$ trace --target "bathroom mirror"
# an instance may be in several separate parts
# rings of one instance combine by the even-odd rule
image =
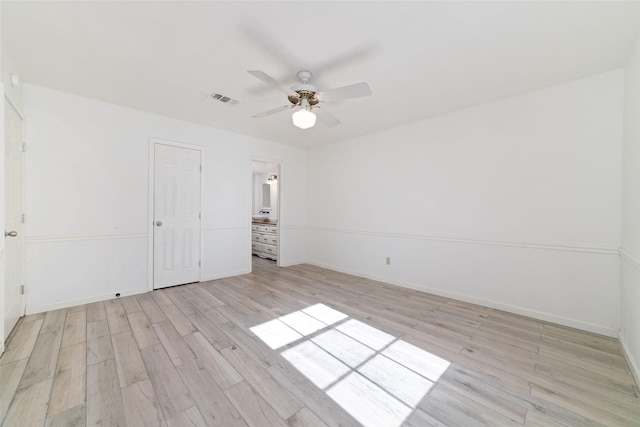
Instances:
[[[262,184],[262,209],[270,209],[271,207],[271,202],[270,198],[271,188],[270,184]]]

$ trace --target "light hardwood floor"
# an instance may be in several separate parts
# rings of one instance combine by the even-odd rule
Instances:
[[[271,261],[255,258],[253,274],[178,287],[24,317],[0,361],[0,416],[5,426],[80,426],[84,425],[141,426],[348,426],[365,424],[375,426],[439,426],[512,425],[545,426],[640,425],[640,395],[617,340],[520,316],[305,265],[279,269]]]

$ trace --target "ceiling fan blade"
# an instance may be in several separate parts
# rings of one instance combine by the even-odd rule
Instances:
[[[268,84],[272,86],[277,88],[289,96],[299,97],[298,93],[293,90],[282,83],[276,80],[270,76],[263,72],[258,70],[249,70],[248,73]]]
[[[315,95],[320,102],[332,102],[347,99],[368,96],[372,94],[370,87],[366,82],[363,82],[320,92]]]
[[[252,118],[262,118],[285,110],[293,107],[295,106],[291,104],[279,107],[260,113],[253,115]]]
[[[325,110],[315,106],[312,110],[316,115],[319,120],[327,127],[332,128],[342,123],[334,116]]]
[[[350,64],[353,64],[365,60],[374,54],[381,48],[377,42],[370,41],[372,42],[363,43],[348,49],[341,54],[336,53],[336,56],[330,59],[325,62],[314,65],[313,69],[315,76],[320,76],[334,69],[343,68]],[[290,62],[287,64],[295,64],[300,62]]]
[[[260,21],[252,21],[241,24],[240,28],[249,41],[271,56],[283,66],[288,68],[295,64],[300,64],[304,62],[301,58],[295,55],[293,50],[287,45],[290,44],[287,36],[280,39],[276,36],[285,35],[269,31]]]

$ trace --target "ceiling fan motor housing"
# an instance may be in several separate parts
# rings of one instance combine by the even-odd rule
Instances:
[[[316,87],[308,83],[312,77],[312,73],[307,70],[302,70],[297,72],[297,76],[301,83],[293,86],[290,88],[298,93],[299,97],[289,96],[288,98],[290,102],[294,105],[300,105],[301,99],[306,98],[310,106],[316,105],[319,102],[315,96],[318,91]]]
[[[318,99],[316,97],[316,91],[314,86],[308,85],[298,85],[291,88],[299,94],[298,98],[293,96],[288,96],[289,101],[294,105],[300,105],[301,99],[306,98],[310,106],[313,106],[319,103]],[[311,86],[314,90],[303,89],[299,89],[299,86]]]

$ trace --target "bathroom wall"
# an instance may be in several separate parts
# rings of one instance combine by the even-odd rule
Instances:
[[[278,181],[272,182],[267,181],[269,175],[278,175],[277,171],[266,173],[253,173],[253,199],[252,214],[256,214],[263,208],[262,203],[262,185],[266,183],[270,185],[270,202],[271,200],[269,215],[270,220],[278,220]]]

